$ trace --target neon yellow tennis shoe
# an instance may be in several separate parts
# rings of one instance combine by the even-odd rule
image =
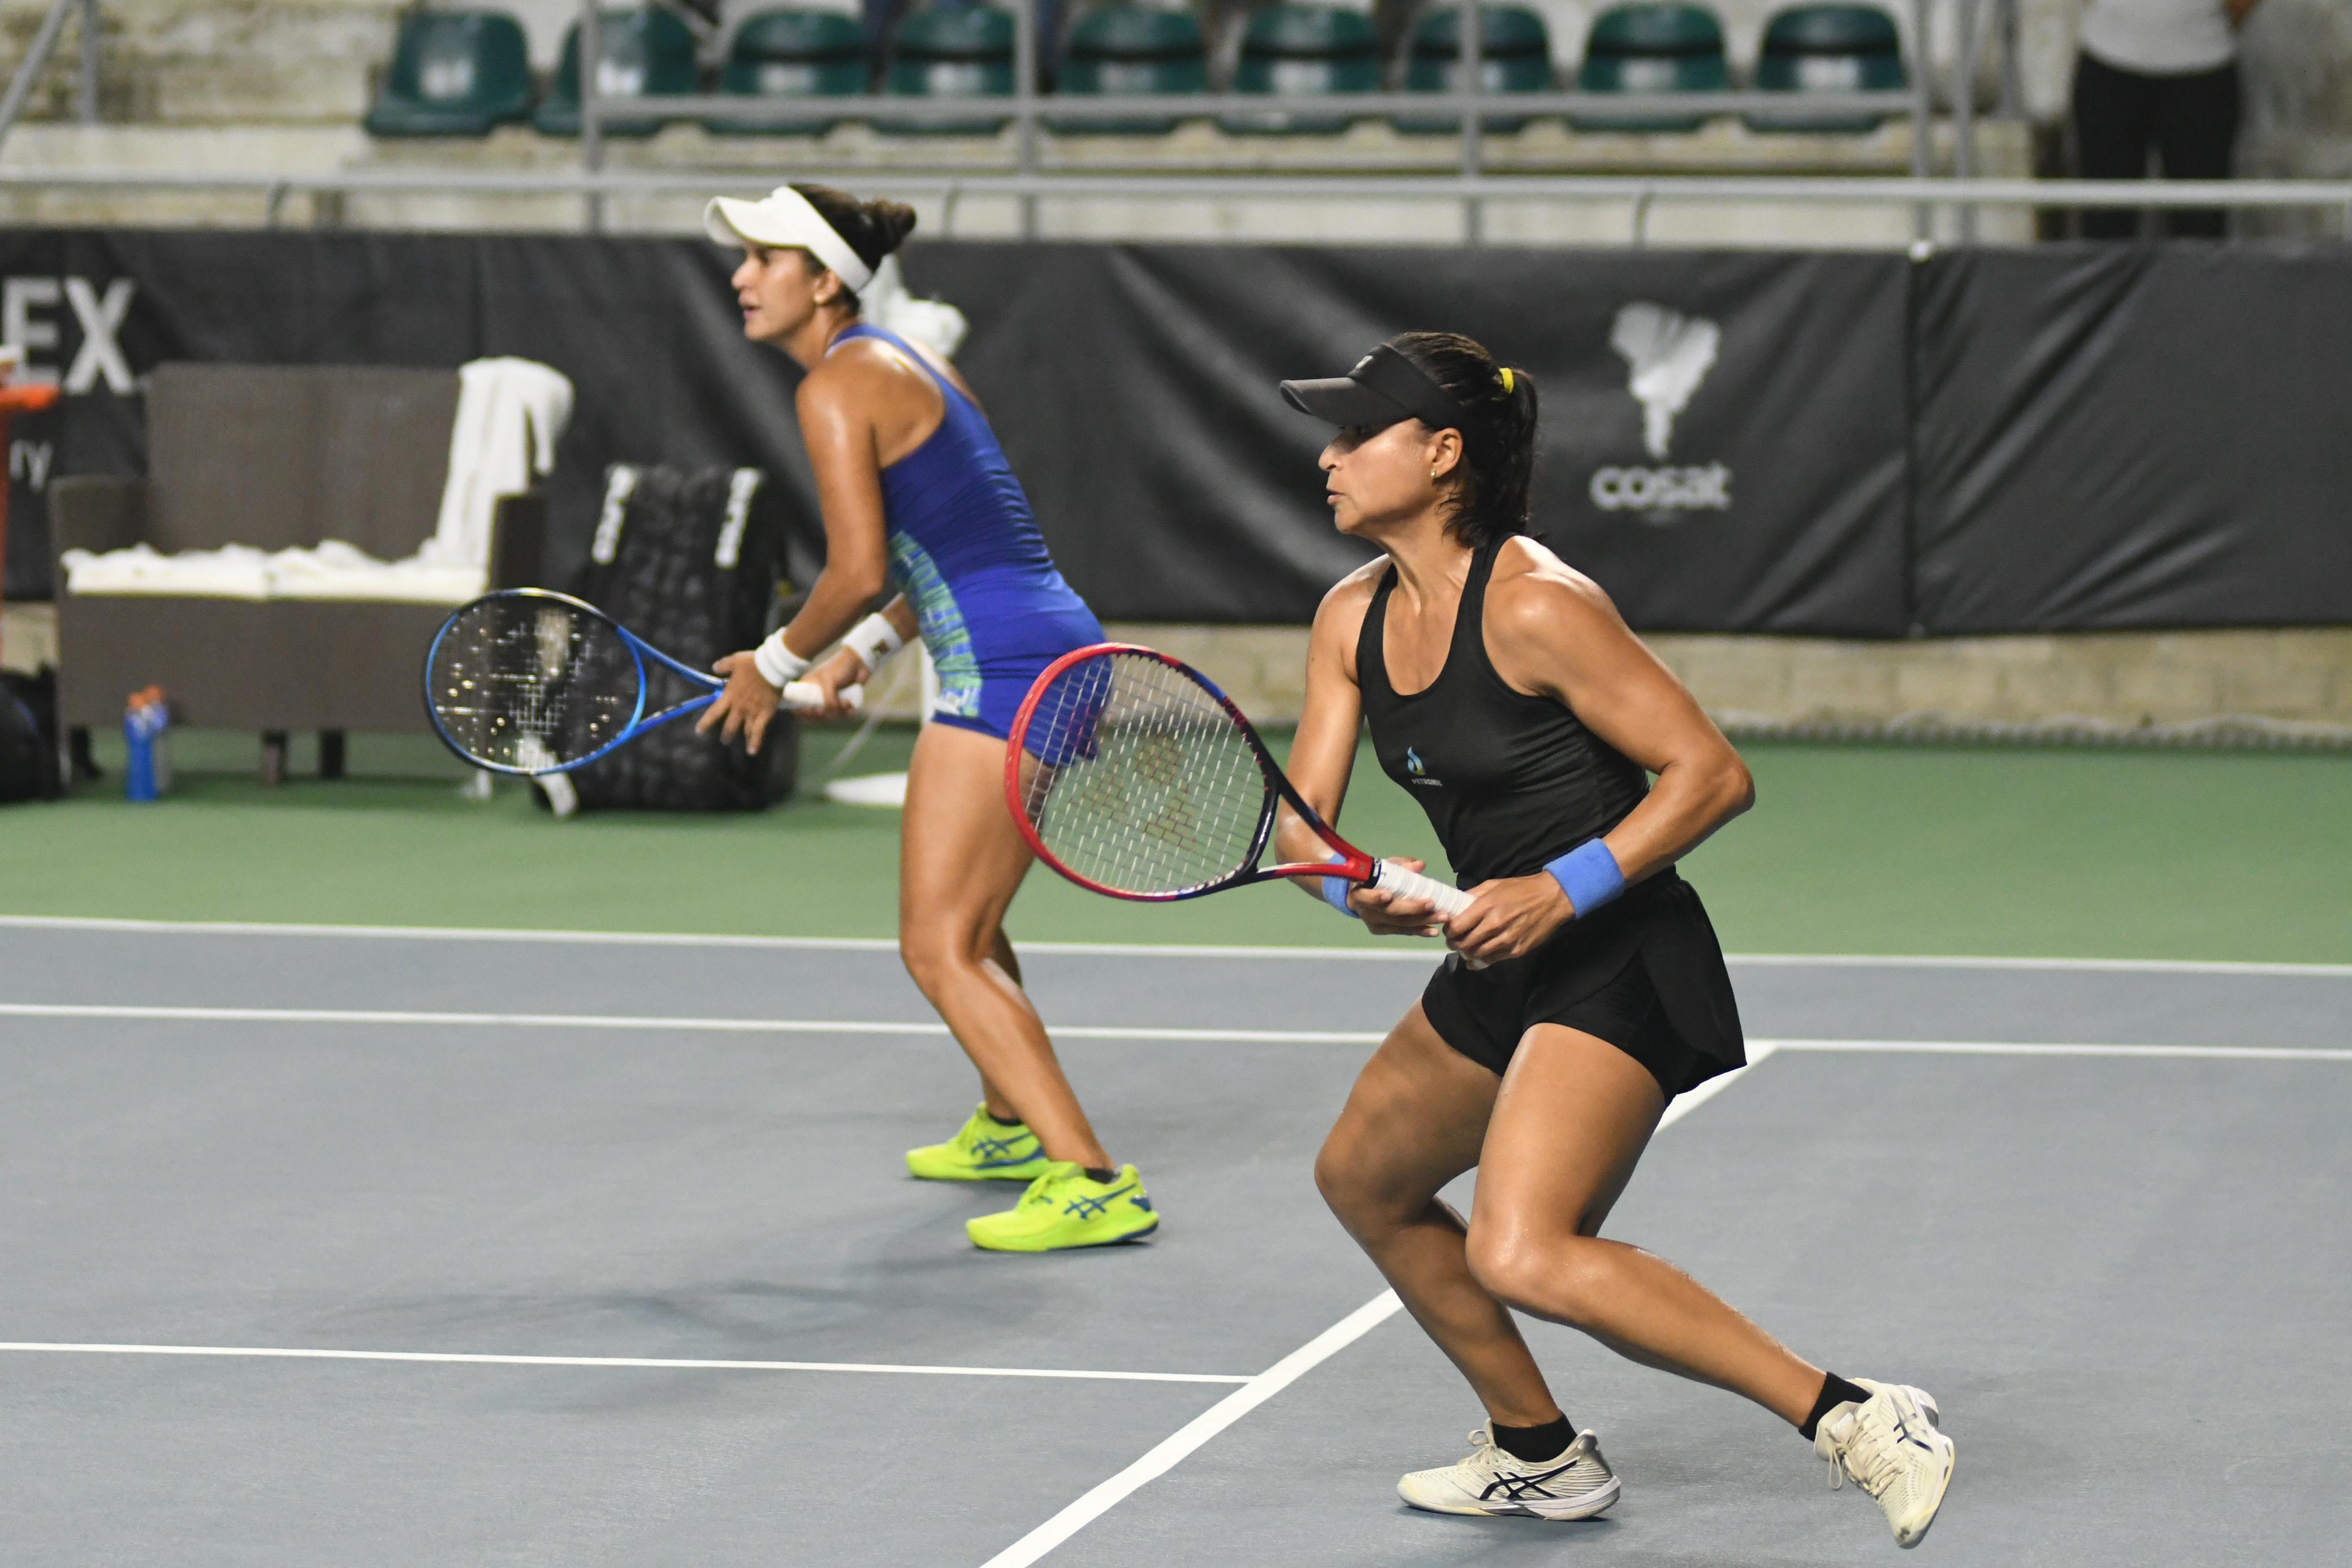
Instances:
[[[984,1103],[974,1111],[960,1131],[947,1143],[908,1150],[905,1158],[911,1175],[920,1179],[971,1181],[1000,1180],[1031,1181],[1051,1168],[1035,1136],[1024,1124],[1004,1125],[988,1116]]]
[[[1140,1238],[1156,1229],[1159,1218],[1134,1166],[1121,1166],[1108,1182],[1097,1182],[1076,1162],[1053,1162],[1034,1179],[1013,1209],[968,1219],[966,1229],[975,1246],[992,1250],[1035,1252],[1102,1246]]]

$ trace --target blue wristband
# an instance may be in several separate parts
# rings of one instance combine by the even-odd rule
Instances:
[[[1627,885],[1615,858],[1601,840],[1596,837],[1550,862],[1544,869],[1558,881],[1570,899],[1578,917],[1587,916],[1620,895]]]
[[[1319,882],[1321,896],[1345,916],[1352,919],[1359,918],[1347,901],[1354,884],[1344,877],[1323,877]],[[1335,852],[1325,856],[1328,862],[1338,863],[1343,862],[1344,857]]]

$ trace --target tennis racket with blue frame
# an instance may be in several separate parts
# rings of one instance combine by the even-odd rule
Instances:
[[[1423,898],[1447,918],[1470,905],[1470,895],[1447,883],[1375,858],[1345,841],[1302,800],[1240,708],[1201,673],[1170,654],[1136,645],[1107,643],[1075,650],[1044,669],[1014,716],[1004,784],[1013,815],[1032,849],[1057,873],[1084,887],[1118,898],[1160,902],[1188,899],[1272,879],[1338,876],[1400,896]],[[1330,849],[1332,859],[1262,865],[1284,803]]]
[[[581,599],[540,589],[516,589],[487,595],[457,610],[436,635],[425,664],[425,700],[436,731],[449,747],[477,768],[525,777],[568,771],[586,766],[650,730],[702,710],[715,701],[726,683],[656,649]],[[686,681],[699,695],[649,715],[649,661]],[[780,706],[805,710],[823,706],[822,692],[810,683],[795,682],[784,687]],[[839,695],[852,709],[862,702],[862,687],[852,685]]]

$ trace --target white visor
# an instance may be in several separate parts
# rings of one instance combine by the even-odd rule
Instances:
[[[749,243],[770,247],[804,249],[839,277],[852,292],[863,292],[872,281],[877,268],[866,265],[846,241],[798,191],[781,185],[759,202],[719,196],[708,203],[704,217],[705,231],[715,243],[730,246]]]

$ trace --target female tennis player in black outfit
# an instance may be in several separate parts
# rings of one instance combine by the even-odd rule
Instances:
[[[1806,1363],[1664,1259],[1598,1234],[1671,1098],[1746,1060],[1724,958],[1698,896],[1674,862],[1753,801],[1748,770],[1686,691],[1627,628],[1602,591],[1525,535],[1538,408],[1534,384],[1465,337],[1413,332],[1379,347],[1345,378],[1283,383],[1294,406],[1341,427],[1320,458],[1336,526],[1385,552],[1330,591],[1314,622],[1303,714],[1288,770],[1306,800],[1336,824],[1364,721],[1383,770],[1421,801],[1474,904],[1441,927],[1429,905],[1330,881],[1325,894],[1383,934],[1443,932],[1454,950],[1363,1071],[1316,1167],[1327,1200],[1479,1396],[1490,1418],[1467,1459],[1402,1478],[1404,1500],[1437,1511],[1572,1519],[1601,1513],[1621,1491],[1591,1431],[1579,1434],[1559,1408],[1508,1309],[1573,1325],[1633,1360],[1738,1392],[1790,1421],[1832,1469],[1877,1498],[1902,1546],[1915,1545],[1930,1526],[1952,1471],[1953,1447],[1923,1390],[1842,1378]],[[1474,1165],[1480,1176],[1467,1221],[1436,1195]],[[1285,854],[1314,853],[1312,835],[1286,821]]]

